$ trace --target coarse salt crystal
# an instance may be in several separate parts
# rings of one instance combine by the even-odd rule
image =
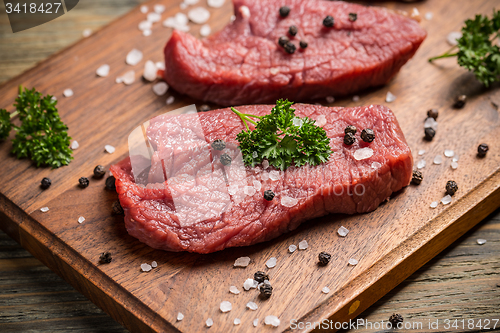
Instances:
[[[140,8],[141,13],[146,14],[148,11],[148,6],[144,5],[143,4]]]
[[[329,288],[325,286],[322,290],[323,293],[327,294],[331,291],[330,290]]]
[[[187,25],[189,20],[187,15],[179,12],[174,17],[176,22],[180,25]]]
[[[486,243],[488,241],[484,239],[477,239],[477,244],[482,245]]]
[[[126,63],[133,66],[137,64],[141,61],[143,57],[143,53],[135,48],[129,52],[126,57]]]
[[[271,69],[270,67],[270,72],[273,76],[274,75],[278,74],[280,70],[279,69],[278,67],[272,67]]]
[[[101,76],[99,77],[104,77],[108,76],[110,70],[110,66],[106,64],[102,65],[96,70],[96,75]]]
[[[437,201],[435,201],[431,203],[430,206],[432,208],[436,208],[438,206],[439,202]]]
[[[255,150],[252,154],[252,158],[257,158],[258,156],[258,152],[256,151]]]
[[[443,160],[441,155],[436,155],[433,161],[433,163],[437,165],[441,164]]]
[[[73,141],[72,142],[70,148],[73,150],[75,150],[79,148],[79,143],[75,140]]]
[[[238,191],[238,186],[237,184],[233,184],[228,187],[228,194],[233,195],[235,195]]]
[[[204,37],[209,36],[211,32],[211,28],[208,24],[204,24],[200,29],[200,35]]]
[[[153,28],[152,27],[152,23],[151,21],[143,20],[145,21],[141,21],[138,25],[138,29],[142,31],[149,29]]]
[[[63,95],[66,97],[70,97],[73,96],[74,92],[73,93],[72,89],[66,89],[63,91]]]
[[[230,22],[234,22],[236,18],[235,14],[234,16],[233,14],[230,18]]]
[[[266,325],[275,326],[273,327],[278,327],[280,325],[280,321],[277,316],[271,315],[267,315],[269,316],[266,316],[264,321]]]
[[[427,12],[424,16],[426,20],[431,20],[433,17],[433,13],[431,12]]]
[[[292,207],[298,204],[298,200],[299,199],[286,196],[282,196],[281,199],[281,205],[285,206],[286,207]]]
[[[233,266],[236,267],[247,267],[249,264],[251,260],[249,257],[240,257],[236,259]]]
[[[327,103],[333,103],[335,100],[336,99],[332,96],[327,96],[326,99]]]
[[[299,118],[295,117],[292,121],[293,125],[298,127],[300,128],[303,124],[303,120]]]
[[[242,322],[241,321],[239,318],[235,318],[233,323],[235,324],[233,325],[238,325]]]
[[[110,154],[114,153],[115,151],[115,147],[114,147],[110,145],[105,145],[104,149],[106,149],[104,150]]]
[[[173,104],[175,100],[174,96],[169,96],[166,100],[166,104],[169,105]]]
[[[207,2],[208,6],[214,8],[218,8],[222,7],[225,2],[225,0],[208,0]]]
[[[83,223],[85,220],[86,219],[82,216],[81,215],[78,219],[78,223]]]
[[[452,150],[447,149],[444,151],[444,155],[447,157],[453,157],[454,155],[454,151]]]
[[[187,8],[188,6],[188,4],[184,2],[180,4],[181,11],[182,10],[183,10]]]
[[[262,165],[263,169],[267,169],[269,166],[269,161],[266,159],[265,158],[262,162]]]
[[[338,235],[342,237],[346,237],[349,232],[349,230],[343,226],[341,226],[337,231]]]
[[[165,6],[160,4],[155,4],[153,8],[156,13],[161,14],[165,11]]]
[[[176,320],[177,318],[177,321],[182,321],[184,317],[184,315],[180,312],[178,312],[177,316]]]
[[[426,151],[424,150],[419,150],[418,153],[419,157],[420,156],[424,155]]]
[[[348,260],[348,264],[354,266],[358,264],[358,260],[352,258]]]
[[[258,318],[257,318],[253,320],[253,326],[256,327],[258,326]]]
[[[57,99],[54,95],[53,97],[52,95],[51,100],[57,100]]]
[[[263,181],[267,181],[270,177],[269,173],[267,172],[263,172],[261,176],[261,180]]]
[[[198,0],[184,0],[184,3],[188,5],[193,5],[198,3],[200,1]]]
[[[148,29],[145,29],[143,32],[143,36],[147,36],[146,37],[151,35],[152,34],[152,30]]]
[[[262,187],[262,186],[261,182],[260,182],[256,180],[254,180],[253,183],[253,185],[256,191],[260,191]]]
[[[151,12],[147,14],[147,20],[153,23],[158,22],[161,20],[161,15],[159,13],[153,12]]]
[[[441,199],[441,203],[444,205],[448,205],[447,204],[451,203],[452,199],[452,198],[449,194],[445,196]]]
[[[355,151],[353,155],[356,160],[362,160],[370,158],[374,153],[372,149],[367,147],[363,148],[362,148]]]
[[[386,97],[385,101],[388,103],[390,103],[396,100],[396,96],[389,91],[388,91],[386,95]]]
[[[452,159],[453,162],[458,162],[459,161],[459,157],[456,153]]]
[[[222,313],[223,311],[223,313],[231,311],[232,307],[231,303],[227,301],[224,301],[220,303],[220,309]]]
[[[157,262],[155,261],[154,260],[151,264],[152,267],[155,268],[157,267]]]
[[[291,254],[292,253],[297,249],[297,246],[293,244],[289,246],[288,250]]]
[[[155,80],[157,77],[157,68],[154,62],[150,60],[146,61],[143,74],[144,79],[151,82]]]
[[[248,291],[249,290],[252,288],[254,288],[254,285],[256,281],[254,281],[254,280],[250,278],[246,280],[243,285],[244,290]]]
[[[431,117],[427,117],[424,123],[424,128],[431,128],[435,130],[437,130],[437,127],[438,123],[435,119]]]
[[[122,83],[123,82],[123,78],[121,77],[117,77],[115,81],[117,84]]]
[[[246,6],[241,6],[239,9],[239,11],[241,14],[243,18],[249,18],[251,14],[249,8]]]
[[[141,264],[141,269],[143,272],[147,272],[151,271],[152,268],[151,265],[147,264],[148,263],[145,263]]]
[[[360,96],[356,95],[355,94],[352,98],[353,103],[354,102],[358,102],[360,100]]]
[[[452,31],[454,32],[450,32],[447,36],[447,42],[452,46],[454,46],[458,44],[458,41],[456,41],[462,37],[462,33],[457,31]]]
[[[158,62],[156,62],[155,65],[156,66],[158,70],[165,70],[165,63],[160,61]]]
[[[327,121],[326,122],[326,117],[325,115],[321,115],[317,117],[315,125],[316,125],[320,127],[324,127],[322,126],[326,125]]]
[[[206,8],[202,7],[197,7],[190,10],[187,15],[189,19],[193,22],[197,24],[203,24],[207,22],[210,17],[210,13]]]
[[[231,286],[229,289],[229,291],[233,294],[239,294],[240,292],[236,286]]]
[[[213,320],[210,318],[209,317],[206,321],[206,325],[207,327],[211,327],[213,324]]]
[[[299,242],[299,247],[298,245],[299,250],[306,250],[308,247],[308,242],[305,240],[301,240],[303,241]]]
[[[381,163],[377,162],[373,162],[371,165],[371,168],[376,169],[378,169],[382,166]]]
[[[92,30],[88,28],[86,29],[84,29],[82,33],[82,36],[86,38],[87,37],[88,37],[92,34]]]
[[[426,165],[426,164],[425,160],[420,160],[417,164],[417,169],[421,169],[425,167]]]
[[[269,268],[273,268],[275,267],[277,263],[277,259],[274,257],[270,257],[272,258],[268,259],[265,265]]]
[[[46,212],[49,211],[49,208],[47,207],[44,207],[40,208],[41,213],[42,212]]]
[[[248,302],[246,305],[247,308],[251,310],[256,311],[258,309],[258,305],[256,303],[252,302]]]
[[[280,174],[277,170],[273,170],[269,172],[269,178],[274,181],[276,181],[280,178]]]
[[[161,96],[165,94],[169,88],[168,84],[165,82],[161,81],[153,85],[152,89],[155,94],[159,96]]]
[[[251,186],[244,186],[243,191],[245,195],[252,196],[256,193],[256,191],[255,187]]]
[[[135,83],[135,71],[133,70],[131,70],[122,75],[120,84],[122,82],[126,85],[131,85],[134,81]]]
[[[451,168],[455,170],[456,169],[458,168],[458,162],[452,161],[450,167],[451,165]]]

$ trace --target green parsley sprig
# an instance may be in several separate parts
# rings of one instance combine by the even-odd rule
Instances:
[[[33,88],[29,90],[20,86],[19,89],[19,96],[16,98],[14,106],[17,110],[11,114],[4,109],[0,109],[0,140],[6,139],[13,128],[16,132],[15,138],[11,141],[13,145],[12,152],[19,158],[29,157],[37,166],[46,165],[56,168],[68,164],[73,159],[71,150],[69,147],[71,138],[67,134],[68,127],[61,120],[56,107],[57,101],[52,99],[51,95],[43,96]],[[21,122],[21,126],[15,126],[10,119],[18,115]]]
[[[330,141],[323,129],[315,124],[315,121],[307,117],[297,118],[294,113],[295,109],[290,108],[293,102],[279,99],[269,115],[257,116],[250,114],[244,114],[232,107],[232,111],[239,116],[245,125],[246,129],[236,135],[245,165],[250,166],[261,163],[265,159],[269,160],[269,164],[279,169],[284,170],[293,164],[299,168],[307,163],[314,166],[327,161],[332,151],[329,145]],[[250,130],[247,121],[255,125],[254,131]],[[249,118],[256,118],[260,121],[255,121]]]
[[[462,37],[457,40],[458,44],[443,54],[429,59],[429,63],[437,59],[457,56],[457,61],[459,65],[473,72],[478,80],[487,87],[492,83],[500,79],[500,50],[498,45],[493,42],[500,37],[500,10],[493,13],[491,21],[487,16],[477,15],[474,20],[469,19],[465,21],[465,25],[462,29]],[[457,48],[458,52],[454,52]]]

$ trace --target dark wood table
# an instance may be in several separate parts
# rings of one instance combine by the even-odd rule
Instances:
[[[358,317],[372,323],[386,321],[392,313],[400,313],[407,323],[417,327],[418,323],[423,323],[423,332],[430,322],[439,321],[439,331],[445,331],[446,320],[450,321],[450,332],[462,331],[462,319],[467,330],[468,319],[474,319],[476,325],[480,319],[500,319],[500,240],[500,209],[483,221],[376,303]],[[56,331],[89,332],[127,332],[124,328],[74,289],[0,230],[0,332],[52,332]],[[87,0],[81,2],[69,13],[47,24],[14,34],[11,31],[3,3],[0,3],[0,83],[8,80],[59,50],[82,38],[83,29],[96,30],[143,1],[137,0]],[[480,238],[488,241],[482,246],[476,242]],[[451,326],[456,318],[459,329]],[[478,327],[469,331],[481,331]],[[500,321],[496,328],[500,329]]]

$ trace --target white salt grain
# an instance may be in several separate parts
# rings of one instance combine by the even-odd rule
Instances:
[[[247,267],[249,264],[251,260],[249,257],[240,257],[236,259],[233,266],[236,267]]]
[[[207,327],[211,327],[213,324],[213,320],[210,318],[209,317],[206,321],[206,325]]]
[[[459,157],[456,153],[452,159],[453,162],[458,162],[459,161]]]
[[[252,157],[255,158],[259,157],[258,156],[258,152],[256,151],[255,151],[252,153]]]
[[[222,7],[225,2],[225,0],[208,0],[207,2],[208,6],[214,8],[218,8]]]
[[[454,152],[453,150],[446,149],[444,152],[444,154],[445,156],[451,158],[449,157],[453,157],[455,153]]]
[[[281,199],[281,205],[283,205],[285,207],[292,207],[298,204],[298,199],[286,196],[282,196]]]
[[[233,325],[238,325],[242,322],[241,321],[239,318],[235,318],[233,323],[235,324]]]
[[[437,130],[437,125],[438,125],[437,121],[433,118],[431,117],[427,117],[424,123],[424,128],[431,128],[435,130]]]
[[[417,169],[421,169],[425,167],[426,165],[426,164],[425,160],[420,160],[417,164]]]
[[[249,289],[254,288],[253,285],[254,287],[254,282],[257,282],[250,278],[246,280],[243,285],[244,290],[248,291]]]
[[[175,100],[174,96],[169,96],[166,100],[166,104],[169,105],[173,104]]]
[[[206,37],[206,36],[210,35],[211,31],[211,27],[207,24],[204,24],[200,29],[200,34],[202,37]]]
[[[141,264],[141,269],[143,272],[147,272],[151,271],[152,268],[151,265],[147,264],[148,263],[145,263]]]
[[[261,176],[261,180],[263,181],[267,181],[270,177],[269,173],[267,172],[263,172]]]
[[[355,94],[352,98],[353,103],[354,102],[358,102],[360,100],[360,96],[356,95]]]
[[[231,311],[232,307],[231,303],[227,301],[224,301],[220,303],[220,311],[224,313]]]
[[[121,80],[125,85],[131,85],[134,81],[135,83],[135,71],[133,70],[131,70],[122,75]]]
[[[146,61],[144,68],[143,76],[145,80],[152,82],[152,81],[156,80],[157,76],[157,68],[154,62],[150,60]]]
[[[52,95],[51,100],[57,100],[57,99],[54,95],[53,97]]]
[[[444,205],[446,205],[450,203],[451,203],[452,199],[453,198],[449,195],[444,196],[441,200],[441,203]]]
[[[436,155],[433,161],[433,163],[437,165],[441,164],[443,160],[441,155]]]
[[[269,178],[274,181],[276,181],[280,178],[280,174],[277,170],[273,170],[269,172]]]
[[[261,182],[260,182],[256,180],[254,180],[253,183],[253,185],[256,191],[260,191],[262,187],[262,186]]]
[[[140,8],[141,13],[146,14],[148,11],[148,6],[144,5],[143,4]]]
[[[117,77],[115,81],[117,84],[122,83],[123,82],[123,78],[121,77]]]
[[[177,319],[176,317],[177,321],[182,321],[184,317],[184,315],[182,313],[178,312],[177,317]]]
[[[187,4],[184,2],[180,4],[181,11],[182,10],[183,10],[187,8],[188,6],[188,4]]]
[[[202,7],[197,7],[190,10],[187,15],[189,19],[193,22],[197,24],[203,24],[207,22],[210,17],[210,12],[206,9]]]
[[[424,16],[425,19],[428,20],[432,20],[433,16],[433,13],[431,12],[427,12]]]
[[[110,145],[105,145],[104,149],[106,149],[104,150],[110,154],[114,153],[115,151],[115,147],[114,147]]]
[[[323,293],[327,294],[331,291],[330,290],[329,288],[325,286],[322,290]]]
[[[143,53],[140,51],[136,49],[132,49],[127,55],[126,58],[126,63],[133,66],[137,64],[141,61],[143,57]]]
[[[332,96],[327,96],[326,99],[327,103],[333,103],[335,100],[336,99]]]
[[[233,294],[239,294],[240,292],[236,286],[231,286],[229,289],[229,291]]]
[[[82,36],[86,38],[87,37],[88,37],[92,34],[92,30],[88,28],[86,29],[84,29],[82,33]]]
[[[324,127],[322,126],[326,125],[327,121],[326,122],[326,117],[325,115],[321,115],[317,117],[315,125],[316,125],[320,127]]]
[[[389,91],[388,91],[386,95],[386,100],[384,100],[388,103],[390,103],[396,100],[396,96]]]
[[[303,241],[299,242],[299,247],[298,245],[299,250],[306,250],[308,247],[308,242],[305,240],[301,240]]]
[[[105,77],[108,76],[110,70],[110,66],[106,64],[102,65],[96,70],[96,75],[101,77]]]
[[[46,212],[49,211],[49,208],[47,207],[43,207],[39,210],[42,212]]]
[[[352,258],[348,260],[348,264],[354,266],[358,264],[358,260]]]
[[[277,317],[273,315],[268,315],[270,316],[266,316],[264,321],[266,325],[275,326],[273,327],[278,327],[280,325],[280,321]]]
[[[274,257],[270,257],[272,258],[268,259],[265,265],[269,268],[273,268],[275,267],[277,263],[277,259]]]
[[[143,31],[143,36],[147,36],[146,37],[151,35],[152,34],[152,30],[148,29],[147,29]]]
[[[155,268],[157,267],[157,262],[155,261],[154,260],[151,264],[152,267]]]
[[[165,94],[169,88],[168,84],[165,82],[161,81],[153,85],[152,89],[155,94],[159,96],[161,96]]]
[[[175,17],[174,16],[176,22],[180,25],[187,25],[189,20],[187,15],[179,12],[179,13],[176,14]]]
[[[238,191],[238,186],[237,184],[233,184],[228,187],[228,194],[233,195],[235,195]]]
[[[343,226],[341,226],[337,231],[338,235],[342,237],[346,237],[349,232],[349,230]]]
[[[246,6],[241,6],[239,9],[240,12],[243,18],[249,18],[251,14],[249,8]]]
[[[153,8],[156,13],[161,14],[165,11],[165,6],[160,4],[155,4]]]
[[[482,245],[486,243],[488,241],[484,239],[477,239],[477,244]]]
[[[245,195],[252,196],[256,193],[256,191],[255,187],[251,186],[244,186],[243,191]]]
[[[200,1],[198,0],[184,0],[184,3],[187,5],[193,5],[198,3]]]
[[[452,31],[454,32],[450,32],[447,36],[447,41],[449,45],[454,46],[458,44],[457,38],[458,39],[462,37],[462,33],[457,31]]]
[[[291,254],[292,253],[297,249],[297,246],[293,244],[289,246],[288,250]]]
[[[138,26],[138,29],[142,31],[147,30],[152,28],[152,23],[151,21],[143,20],[145,21],[141,21]]]
[[[252,302],[248,302],[246,305],[247,308],[251,310],[256,311],[258,309],[258,305],[256,303]]]
[[[70,148],[73,150],[75,150],[79,148],[79,144],[75,139],[71,144]]]
[[[70,97],[74,95],[74,91],[73,93],[72,89],[66,89],[63,91],[63,95],[66,97]]]
[[[424,155],[426,151],[424,150],[419,150],[418,153],[419,157],[420,156]]]
[[[83,223],[85,220],[86,219],[82,216],[81,215],[78,219],[78,223]]]
[[[259,318],[253,320],[253,326],[256,327],[258,326],[258,319]]]
[[[458,162],[452,161],[450,167],[451,165],[451,168],[455,170],[456,169],[458,168]]]
[[[430,206],[432,208],[436,208],[438,206],[439,202],[437,201],[435,201],[431,203]]]
[[[160,61],[161,62],[156,62],[155,65],[156,66],[158,70],[165,70],[165,63]]]
[[[147,20],[153,23],[158,22],[161,20],[161,15],[155,12],[151,12],[147,14]]]
[[[373,162],[371,165],[371,168],[376,169],[378,169],[382,166],[381,163],[377,162]]]
[[[356,150],[353,155],[353,157],[357,160],[362,160],[370,158],[374,153],[372,149],[367,147]]]
[[[233,14],[230,18],[230,22],[234,22],[236,18],[235,14],[234,16]]]

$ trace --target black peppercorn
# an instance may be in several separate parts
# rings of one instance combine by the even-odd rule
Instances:
[[[436,133],[434,129],[429,127],[430,128],[425,128],[424,134],[425,133],[424,139],[428,141],[432,141]]]
[[[372,142],[375,138],[375,134],[373,130],[368,128],[367,129],[363,129],[360,136],[363,141],[368,143]]]
[[[268,299],[272,294],[272,290],[273,290],[272,286],[268,283],[263,283],[259,288],[261,298]]]
[[[458,186],[456,182],[452,180],[451,180],[446,183],[446,193],[450,195],[451,196],[453,196],[456,192],[458,190]]]
[[[289,41],[290,42],[288,42],[284,45],[284,49],[288,54],[292,54],[296,51],[296,47],[293,43]]]
[[[354,144],[355,140],[355,138],[354,134],[353,134],[349,132],[350,133],[346,133],[344,137],[344,144],[349,145],[350,145]]]
[[[455,107],[453,108],[459,108],[457,109],[463,108],[466,103],[467,99],[467,96],[465,95],[462,95],[458,96],[453,106]]]
[[[416,185],[420,185],[423,179],[423,174],[418,170],[414,170],[412,176],[411,183]]]
[[[350,125],[346,127],[344,132],[346,133],[344,134],[350,133],[354,135],[357,131],[357,128],[355,126],[351,125]]]
[[[254,275],[254,280],[260,283],[262,283],[266,280],[269,281],[269,275],[261,271],[257,271]]]
[[[318,264],[324,266],[328,264],[331,259],[331,255],[329,253],[325,252],[320,252],[318,256],[319,262]]]
[[[115,181],[116,180],[114,176],[110,176],[106,179],[105,186],[108,190],[116,190]]]
[[[298,28],[294,25],[292,25],[291,27],[290,25],[288,32],[291,36],[295,36],[298,32]]]
[[[232,159],[227,153],[223,153],[220,158],[220,162],[225,166],[227,166],[231,164],[232,160]]]
[[[201,112],[211,111],[210,110],[210,106],[209,106],[205,104],[204,104],[200,106],[198,110]]]
[[[93,174],[94,178],[100,179],[101,178],[105,175],[106,170],[105,170],[104,166],[100,165],[97,165],[94,169]]]
[[[477,155],[480,157],[484,157],[489,149],[488,145],[484,143],[483,143],[478,146],[478,151]]]
[[[112,257],[110,252],[104,252],[103,254],[102,252],[99,258],[99,262],[102,264],[106,264],[111,262],[112,261]]]
[[[218,151],[221,151],[225,149],[226,147],[226,142],[220,139],[217,139],[213,141],[211,147],[212,145],[212,148]]]
[[[303,49],[307,48],[308,44],[306,41],[302,40],[299,42],[300,47]]]
[[[323,21],[323,25],[326,27],[333,27],[334,25],[334,18],[331,16],[329,15],[325,17]]]
[[[264,199],[268,201],[272,201],[275,196],[274,192],[270,190],[266,190],[265,192],[264,190]]]
[[[51,180],[49,178],[45,177],[44,177],[41,182],[41,187],[42,189],[46,189],[50,187],[51,183]]]
[[[282,6],[281,8],[280,6],[279,13],[281,17],[286,17],[288,16],[290,12],[290,8],[287,6]]]
[[[289,42],[289,38],[286,36],[281,36],[278,41],[278,44],[282,47],[283,47]]]
[[[348,15],[349,21],[353,22],[357,20],[357,13],[349,13]]]
[[[404,320],[404,318],[399,314],[394,314],[390,316],[389,320],[390,324],[391,322],[392,328],[397,328],[397,326],[398,324],[403,322]]]
[[[81,188],[85,188],[89,186],[89,179],[86,177],[81,177],[79,180],[79,185]]]
[[[124,211],[119,201],[120,200],[117,200],[113,202],[112,207],[112,213],[115,215],[123,215],[124,213]]]
[[[427,111],[427,116],[432,118],[437,121],[438,115],[439,114],[437,109],[431,109]]]

